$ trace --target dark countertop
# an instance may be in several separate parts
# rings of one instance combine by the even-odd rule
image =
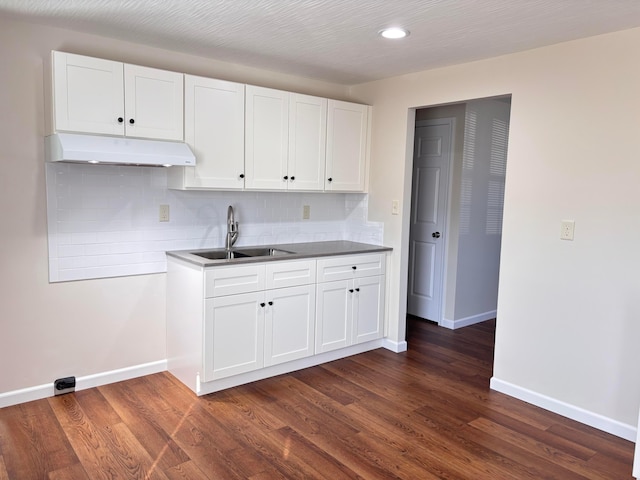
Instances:
[[[393,249],[389,247],[346,241],[324,241],[317,242],[282,244],[251,246],[241,246],[235,247],[231,250],[239,250],[257,248],[273,248],[290,252],[291,254],[271,256],[261,256],[211,260],[195,254],[202,252],[224,252],[225,248],[172,251],[166,251],[167,256],[177,258],[202,267],[223,266],[271,261],[278,261],[311,258],[329,256],[374,253],[387,252]]]

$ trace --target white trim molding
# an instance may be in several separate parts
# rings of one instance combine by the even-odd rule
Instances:
[[[604,416],[561,401],[505,381],[492,377],[490,383],[491,389],[505,394],[552,412],[630,441],[635,442],[637,430],[635,426],[626,424]]]
[[[391,351],[395,353],[401,353],[407,351],[408,346],[406,341],[399,342],[393,341],[387,338],[383,339],[382,347]]]
[[[167,360],[158,361],[110,371],[76,378],[76,391],[82,390],[152,374],[162,372],[167,370]],[[0,408],[54,396],[54,391],[53,382],[46,384],[8,392],[0,393]]]
[[[451,329],[455,329],[464,327],[483,322],[484,321],[496,318],[497,314],[496,310],[490,311],[475,315],[456,320],[451,320],[443,318],[440,326]]]

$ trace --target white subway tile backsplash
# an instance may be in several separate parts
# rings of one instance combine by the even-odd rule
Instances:
[[[46,164],[50,282],[166,272],[165,251],[206,248],[219,248],[224,246],[227,207],[233,204],[240,231],[238,246],[348,239],[381,245],[383,233],[382,224],[367,222],[367,195],[330,193],[175,191],[167,189],[166,170],[161,168],[68,164]],[[159,222],[158,210],[161,203],[170,205],[170,222]],[[310,205],[311,215],[310,220],[302,220],[302,205]]]

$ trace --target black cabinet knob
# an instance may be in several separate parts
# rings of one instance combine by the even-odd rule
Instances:
[[[288,176],[284,176],[283,178],[284,180],[288,180],[289,177]]]
[[[117,121],[119,122],[117,123],[123,123],[124,120],[123,117],[118,117]]]
[[[269,301],[268,303],[271,307],[273,305],[273,301]]]
[[[355,291],[353,289],[349,289],[349,292],[352,293]]]
[[[290,180],[293,181],[295,180],[295,176],[291,176]]]
[[[245,173],[244,175],[243,173],[239,175],[239,178],[244,179],[245,177]]]
[[[360,291],[360,288],[356,288],[355,291],[358,292]]]
[[[328,177],[328,182],[332,182],[333,179],[330,177],[329,179]]]
[[[134,124],[135,122],[135,121],[132,117],[129,121],[130,124]]]
[[[260,306],[264,308],[266,304],[263,302],[264,303],[260,303]]]
[[[432,237],[435,238],[440,238],[441,235],[440,232],[434,232],[433,234],[432,232]]]
[[[355,270],[357,269],[357,266],[352,266],[352,269]]]

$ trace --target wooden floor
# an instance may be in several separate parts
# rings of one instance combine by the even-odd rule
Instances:
[[[199,398],[165,373],[0,409],[0,480],[139,479],[371,479],[627,479],[631,478],[633,444],[489,390],[493,354],[494,322],[487,322],[452,332],[423,321],[408,319],[409,351],[398,355],[382,349]]]

